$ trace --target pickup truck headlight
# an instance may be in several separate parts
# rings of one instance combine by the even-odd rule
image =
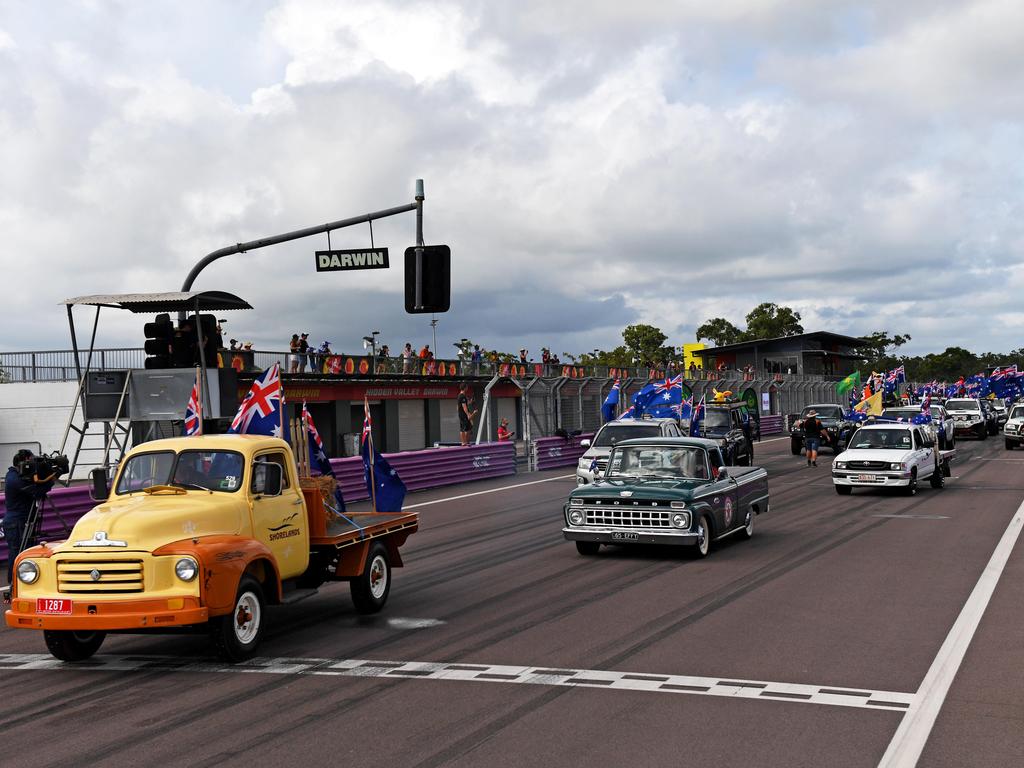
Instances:
[[[685,502],[681,501],[671,501],[670,504],[670,508],[674,510],[685,510]]]
[[[836,469],[847,469],[847,462],[843,461],[834,461],[832,466]]]
[[[689,528],[690,524],[690,518],[688,513],[684,512],[675,512],[670,516],[670,521],[673,526],[677,528]]]
[[[195,560],[186,557],[178,560],[175,565],[175,572],[179,579],[187,582],[195,579],[198,574],[198,566]]]
[[[578,469],[589,470],[592,463],[592,459],[586,458],[580,458],[578,462]]]
[[[890,464],[890,469],[893,470],[901,471],[906,469],[906,463],[894,462]]]
[[[568,516],[569,523],[573,525],[582,525],[585,521],[585,515],[582,509],[574,508],[569,511]]]
[[[584,502],[582,498],[571,498],[569,501],[569,505],[574,507],[579,506],[583,506]]]
[[[32,560],[25,560],[18,565],[17,571],[17,575],[20,581],[26,584],[31,584],[37,581],[39,577],[39,568]]]

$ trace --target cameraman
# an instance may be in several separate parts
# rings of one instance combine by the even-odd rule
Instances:
[[[3,531],[8,547],[8,561],[7,570],[8,584],[13,584],[13,571],[15,559],[20,552],[26,548],[31,532],[27,530],[27,523],[33,503],[42,500],[53,487],[56,475],[56,471],[43,479],[38,476],[34,453],[27,449],[22,449],[15,454],[13,462],[6,475],[5,484],[5,497],[6,513],[3,519]],[[27,464],[31,469],[25,470]]]

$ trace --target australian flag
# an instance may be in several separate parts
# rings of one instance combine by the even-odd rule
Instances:
[[[619,401],[620,393],[620,379],[616,378],[610,391],[605,399],[601,409],[603,420],[607,422],[614,419],[616,407]]]
[[[692,409],[689,431],[690,436],[700,436],[701,422],[703,421],[705,412],[705,397],[703,394],[701,399]]]
[[[622,413],[617,417],[621,420],[626,419],[635,419],[635,406],[631,406]]]
[[[255,434],[282,437],[282,414],[284,406],[284,395],[280,379],[279,364],[275,363],[272,367],[263,372],[254,382],[249,392],[242,402],[227,433],[244,434]]]
[[[200,375],[198,367],[196,370],[196,379],[185,411],[184,420],[184,436],[196,436],[202,434],[202,410],[200,390]]]
[[[885,395],[890,396],[894,393],[898,385],[906,381],[905,366],[902,365],[887,373],[883,386]]]
[[[364,480],[376,512],[401,512],[407,489],[398,474],[374,447],[371,428],[372,424],[368,404],[364,401],[364,423],[361,438],[361,454],[364,466]]]
[[[307,436],[310,466],[318,469],[321,475],[328,475],[337,479],[325,451],[322,440],[314,424],[312,417],[307,408],[305,402],[303,402],[301,417]],[[341,490],[340,485],[336,482],[334,496],[338,509],[334,511],[342,512],[347,511]]]
[[[639,414],[648,413],[655,417],[672,416],[671,407],[680,405],[682,401],[682,374],[672,378],[666,378],[664,382],[647,384],[633,398],[633,403]]]

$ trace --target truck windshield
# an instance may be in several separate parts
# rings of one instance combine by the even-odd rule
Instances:
[[[661,430],[657,424],[645,424],[640,423],[633,425],[616,425],[603,427],[597,435],[593,443],[593,447],[610,447],[621,441],[634,438],[653,437],[659,436]]]
[[[1009,418],[1012,419],[1024,419],[1024,406],[1016,406],[1010,411]]]
[[[969,399],[950,399],[952,400],[947,400],[945,406],[948,411],[980,411],[980,406],[977,400]]]
[[[841,407],[837,406],[822,406],[820,405],[815,407],[809,406],[801,414],[801,418],[806,418],[807,414],[811,409],[816,410],[818,419],[842,419],[843,415]]]
[[[719,410],[707,409],[704,420],[704,427],[708,430],[722,430],[729,429],[731,425],[730,412],[725,410]]]
[[[889,449],[908,450],[912,447],[911,434],[909,430],[903,429],[862,429],[857,431],[851,441],[850,449]]]
[[[695,447],[644,446],[626,446],[613,450],[606,475],[606,479],[641,478],[654,478],[677,479],[684,478],[709,479],[704,449]]]
[[[187,450],[177,454],[171,451],[163,451],[137,454],[128,459],[121,471],[115,491],[119,495],[134,493],[154,485],[171,485],[189,489],[198,489],[233,493],[241,487],[244,463],[241,454],[231,451],[209,451]]]

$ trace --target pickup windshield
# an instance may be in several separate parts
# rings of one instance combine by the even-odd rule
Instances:
[[[1024,419],[1024,406],[1017,405],[1010,411],[1009,416],[1010,419]]]
[[[209,451],[187,450],[177,454],[171,451],[162,451],[137,454],[128,459],[121,471],[115,491],[119,495],[134,493],[154,485],[170,485],[186,488],[234,493],[242,486],[243,458],[241,454],[231,451]]]
[[[806,418],[809,411],[813,409],[817,411],[817,418],[822,419],[842,419],[843,415],[842,408],[838,406],[818,406],[805,408],[801,414],[801,418]]]
[[[643,446],[628,446],[615,449],[611,455],[606,479],[644,478],[680,479],[685,478],[708,479],[709,475],[704,449],[694,447]]]
[[[854,450],[863,449],[888,449],[909,450],[912,446],[910,431],[905,429],[861,429],[856,432],[851,441],[849,448]]]
[[[948,411],[980,411],[980,406],[977,400],[969,399],[952,399],[946,401],[945,406]]]
[[[640,423],[633,425],[616,425],[603,427],[594,439],[593,447],[611,447],[621,441],[634,438],[656,437],[660,435],[660,427],[656,424],[645,424]]]
[[[722,410],[707,409],[704,420],[704,427],[708,430],[728,430],[731,426],[730,411]]]

